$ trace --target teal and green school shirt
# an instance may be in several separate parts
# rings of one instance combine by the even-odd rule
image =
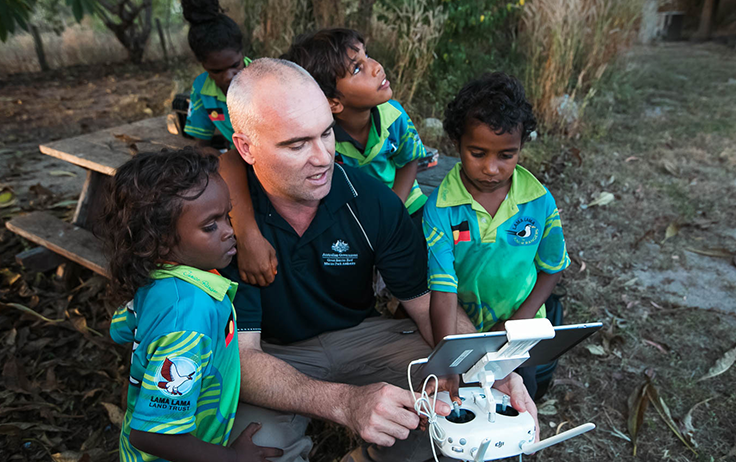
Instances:
[[[213,136],[216,127],[232,146],[232,137],[234,133],[230,120],[226,100],[226,96],[210,77],[206,71],[197,77],[194,81],[191,93],[188,114],[184,132],[192,137],[209,141]],[[244,62],[247,67],[252,61],[245,56]]]
[[[513,174],[509,193],[493,217],[472,197],[463,184],[460,175],[461,166],[459,162],[447,175],[441,184],[430,197],[424,209],[423,226],[429,253],[428,270],[428,282],[430,290],[457,294],[459,302],[479,331],[489,331],[497,322],[509,319],[530,294],[536,282],[539,270],[551,274],[564,270],[570,263],[563,235],[559,213],[551,193],[526,169],[518,165]],[[543,305],[535,317],[544,317],[546,313]]]
[[[336,161],[345,165],[361,170],[378,179],[390,188],[393,187],[397,169],[401,168],[413,161],[427,156],[425,148],[421,141],[413,123],[401,105],[397,101],[391,100],[372,109],[371,114],[371,126],[368,140],[366,146],[362,146],[338,125],[335,126],[336,150]],[[415,180],[405,203],[408,213],[412,214],[421,208],[427,200]]]
[[[140,451],[129,443],[131,429],[160,434],[190,434],[208,443],[227,445],[235,416],[240,387],[240,367],[236,328],[236,316],[232,301],[238,285],[219,275],[190,267],[167,265],[152,274],[152,283],[138,290],[133,300],[115,312],[110,329],[111,338],[118,343],[133,343],[126,411],[120,438],[120,460],[125,462],[156,461],[163,460]]]

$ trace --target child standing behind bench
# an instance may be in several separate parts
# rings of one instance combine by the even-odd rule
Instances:
[[[230,199],[227,187],[217,172],[218,160],[213,156],[203,156],[190,148],[175,152],[139,154],[119,168],[114,178],[104,213],[102,235],[108,255],[113,291],[121,301],[135,297],[115,312],[109,333],[117,343],[133,343],[126,412],[120,439],[120,461],[263,461],[266,457],[281,456],[281,450],[255,446],[251,439],[260,426],[252,424],[227,448],[240,390],[240,366],[235,315],[232,302],[237,286],[214,270],[228,265],[235,252],[235,241],[229,221]]]
[[[196,58],[206,70],[194,80],[190,97],[189,111],[184,132],[197,139],[200,146],[210,146],[216,128],[225,137],[231,147],[233,131],[230,121],[226,101],[226,95],[231,81],[237,73],[251,62],[250,58],[244,57],[242,49],[243,36],[236,23],[224,13],[217,0],[182,0],[183,16],[191,24],[188,35],[188,42]]]
[[[458,149],[461,160],[447,175],[425,206],[424,229],[429,251],[429,287],[431,291],[430,313],[435,341],[456,333],[456,308],[459,303],[479,331],[504,330],[504,322],[509,319],[522,319],[546,316],[544,304],[569,263],[559,215],[553,196],[529,171],[517,164],[524,143],[537,125],[521,85],[516,79],[502,73],[492,73],[466,84],[448,106],[443,126]]]
[[[418,160],[428,156],[412,121],[399,103],[391,99],[392,89],[381,64],[368,56],[365,50],[365,41],[356,30],[335,28],[323,30],[297,38],[282,58],[297,63],[313,76],[329,101],[335,120],[334,131],[336,162],[357,168],[381,181],[401,198],[417,227],[417,232],[421,233],[422,208],[427,200],[416,180]],[[276,273],[277,262],[272,246],[261,235],[254,221],[252,207],[236,207],[233,217],[240,253],[238,260],[241,278],[248,283],[264,286],[272,282]],[[241,191],[231,191],[237,204],[250,204],[244,165],[228,164],[222,174],[234,176],[227,183],[244,185]]]

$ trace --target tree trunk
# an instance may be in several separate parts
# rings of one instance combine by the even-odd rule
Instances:
[[[43,72],[50,70],[50,68],[46,60],[45,52],[41,35],[36,25],[30,25],[31,33],[33,37],[35,48],[37,55],[40,67]]]
[[[169,61],[166,44],[164,33],[161,24],[160,20],[156,17],[156,24],[159,36],[160,43],[162,50],[165,63],[167,67]]]
[[[693,39],[698,40],[709,40],[711,36],[712,28],[714,17],[718,7],[718,0],[705,0],[701,14],[699,27],[697,32],[694,34]]]
[[[368,40],[371,36],[372,31],[371,28],[373,7],[376,0],[359,0],[357,20],[357,30]]]

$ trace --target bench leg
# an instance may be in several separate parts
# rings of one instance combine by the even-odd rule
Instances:
[[[95,171],[88,170],[87,175],[77,206],[73,219],[73,224],[89,230],[93,230],[97,219],[101,215],[104,204],[104,193],[108,183],[111,181],[111,177]]]
[[[16,262],[22,266],[32,271],[41,272],[46,272],[63,264],[69,262],[69,260],[58,254],[44,247],[36,247],[24,251],[16,255],[15,258]]]

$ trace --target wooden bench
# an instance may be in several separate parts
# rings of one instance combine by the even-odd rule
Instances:
[[[32,242],[104,276],[108,276],[101,244],[91,231],[94,219],[100,216],[105,185],[118,168],[138,152],[158,151],[163,148],[178,149],[195,144],[193,140],[169,133],[165,116],[145,120],[39,146],[41,152],[87,169],[87,174],[71,224],[59,219],[48,213],[39,211],[16,217],[5,224],[7,228]],[[47,270],[50,264],[57,263],[59,259],[48,253],[44,255],[33,249],[15,257],[24,265],[32,265],[39,271]]]
[[[39,146],[42,153],[55,157],[86,169],[87,174],[71,224],[63,221],[45,212],[34,212],[16,217],[5,224],[8,229],[54,253],[103,275],[108,276],[101,244],[91,231],[95,219],[101,215],[102,199],[105,186],[117,169],[138,152],[158,151],[163,148],[178,149],[193,145],[195,141],[169,132],[166,117],[157,117]],[[427,195],[438,186],[446,174],[459,159],[439,155],[438,165],[418,173],[417,178],[422,189]],[[52,253],[45,254],[34,249],[15,258],[25,265],[30,265],[33,261],[35,270],[44,271],[60,260]]]

